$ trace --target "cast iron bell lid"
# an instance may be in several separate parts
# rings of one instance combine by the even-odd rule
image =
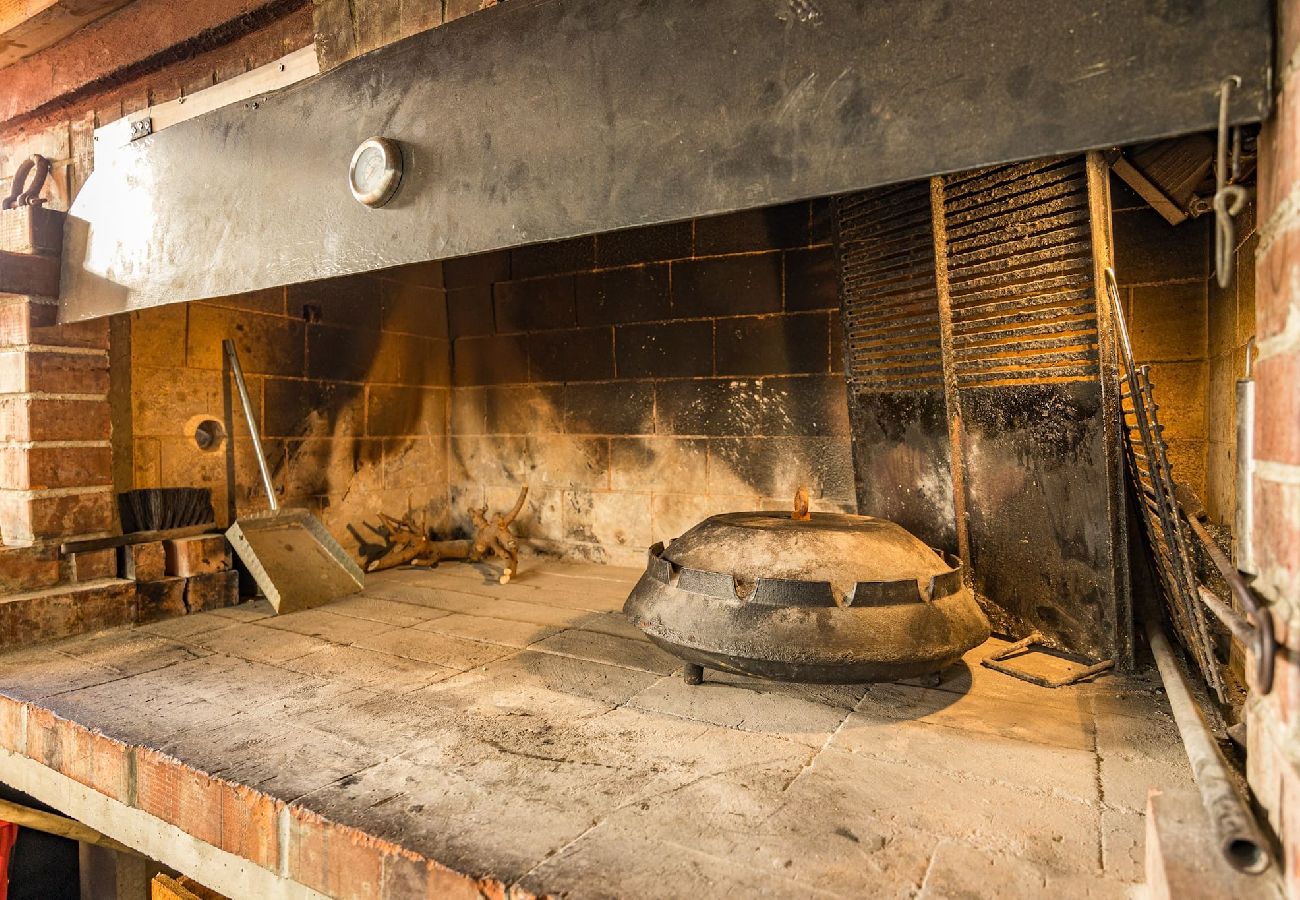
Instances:
[[[989,623],[963,582],[961,560],[932,549],[896,523],[870,517],[830,513],[808,514],[806,493],[800,490],[792,512],[736,512],[713,516],[688,530],[666,548],[659,543],[649,549],[646,570],[629,596],[623,611],[657,645],[687,662],[687,680],[699,684],[701,667],[779,680],[840,683],[899,679],[937,671],[989,637]]]
[[[871,517],[833,513],[811,513],[801,519],[798,512],[758,511],[717,514],[691,528],[662,551],[662,558],[678,569],[732,576],[737,598],[750,598],[761,581],[829,584],[835,606],[853,606],[859,585],[915,581],[919,594],[929,593],[934,578],[956,572],[938,553],[896,523]]]

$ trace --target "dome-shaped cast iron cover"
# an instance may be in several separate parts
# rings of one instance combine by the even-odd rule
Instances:
[[[654,642],[691,664],[763,677],[795,681],[842,683],[898,679],[938,671],[989,637],[989,623],[962,582],[961,561],[939,554],[895,523],[869,517],[819,512],[804,520],[782,512],[740,512],[714,516],[698,524],[668,546],[658,544],[650,549],[647,569],[629,597],[624,611]]]

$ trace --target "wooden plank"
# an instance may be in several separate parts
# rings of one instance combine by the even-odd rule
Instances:
[[[131,0],[0,0],[0,67],[6,66],[56,43],[74,32],[125,5]]]
[[[221,534],[213,522],[174,529],[143,532],[68,542],[60,545],[60,553],[64,555],[71,553],[83,552],[120,547],[143,543],[190,537],[211,533]]]
[[[150,132],[155,134],[172,126],[220,108],[275,91],[318,74],[320,70],[315,48],[309,45],[272,62],[193,94],[153,106],[106,124],[95,131],[96,167],[100,164],[101,155],[112,152],[130,143],[133,123],[147,119],[151,120]]]
[[[59,257],[0,251],[0,294],[32,295],[50,297],[58,297],[59,291],[61,261]]]
[[[0,819],[23,827],[94,845],[103,846],[116,851],[136,855],[137,851],[71,818],[35,809],[8,800],[0,799]]]

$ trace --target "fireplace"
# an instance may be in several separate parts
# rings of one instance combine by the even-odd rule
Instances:
[[[993,893],[987,880],[1077,893],[1140,883],[1177,896],[1190,859],[1209,859],[1226,892],[1293,874],[1277,716],[1291,686],[1284,648],[1272,684],[1261,683],[1265,601],[1286,581],[1265,538],[1245,605],[1197,534],[1231,557],[1243,499],[1259,495],[1254,536],[1290,529],[1273,440],[1263,469],[1243,475],[1238,391],[1259,359],[1260,416],[1281,416],[1283,325],[1256,313],[1284,291],[1285,207],[1273,182],[1286,155],[1269,115],[1272,37],[1265,4],[1115,10],[1105,22],[1048,4],[1018,3],[1013,43],[1001,18],[941,4],[719,3],[610,4],[512,3],[394,41],[348,5],[271,3],[229,48],[251,70],[207,90],[118,107],[55,154],[47,204],[4,211],[0,317],[4,483],[0,503],[0,781],[51,804],[168,866],[233,895],[308,888],[330,895],[653,894],[657,886],[781,893]],[[220,532],[269,505],[222,341],[237,347],[276,503],[307,511],[368,576],[361,594],[277,616]],[[1151,665],[1163,621],[1190,662],[1183,675],[1200,686],[1211,757],[1245,768],[1268,820],[1235,819],[1254,856],[1221,853],[1222,822],[1206,813],[1177,737],[1196,718]],[[890,529],[915,564],[900,574],[792,561],[743,529],[780,533]],[[180,488],[209,492],[213,520],[159,534],[122,519],[117,495]],[[1216,245],[1214,131],[1222,96],[1236,182],[1256,193]],[[787,631],[738,615],[717,628],[794,646],[791,661],[678,638],[752,601]],[[830,613],[886,610],[850,638],[886,646],[883,661],[816,656],[841,639]],[[1138,443],[1129,373],[1150,379],[1156,444]],[[347,181],[373,136],[391,184],[370,194]],[[495,516],[521,554],[516,568],[475,545]],[[42,125],[58,108],[33,105],[14,128]],[[1153,446],[1182,493],[1162,493]],[[720,20],[734,53],[714,53]]]

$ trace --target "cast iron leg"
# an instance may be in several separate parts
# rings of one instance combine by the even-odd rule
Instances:
[[[687,663],[683,669],[683,677],[686,684],[693,685],[700,685],[703,681],[703,667],[699,665]]]

